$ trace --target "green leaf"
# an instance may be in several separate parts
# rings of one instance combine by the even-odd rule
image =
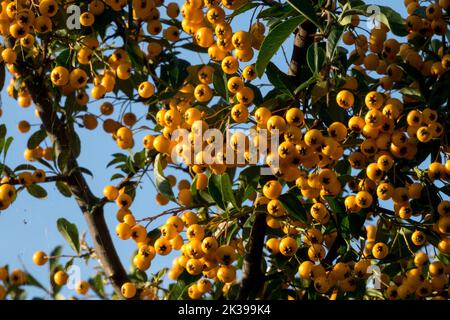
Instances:
[[[175,197],[173,192],[172,187],[166,177],[164,176],[162,167],[161,162],[161,154],[158,154],[155,159],[154,164],[154,175],[156,187],[159,192],[168,198],[173,201],[175,201]]]
[[[278,89],[284,93],[288,94],[292,98],[294,97],[293,93],[295,89],[294,83],[295,83],[294,77],[289,76],[280,70],[276,65],[271,62],[269,62],[268,66],[267,64],[266,74],[269,80],[274,86],[277,90]]]
[[[175,283],[170,285],[169,287],[169,291],[168,300],[181,300],[183,297],[185,290],[187,290],[187,286],[184,282],[180,281],[178,281]]]
[[[221,175],[221,187],[223,196],[226,203],[230,203],[232,204],[234,208],[238,208],[238,206],[234,195],[234,191],[232,187],[231,179],[227,173],[225,173]]]
[[[27,280],[26,285],[34,286],[35,287],[39,288],[47,292],[47,290],[38,280],[34,278],[31,274],[27,273]]]
[[[288,3],[299,12],[307,19],[313,23],[315,25],[322,31],[322,27],[319,23],[318,18],[317,20],[316,10],[315,10],[311,1],[307,0],[287,0]]]
[[[295,11],[289,4],[285,3],[281,4],[277,2],[271,2],[270,5],[271,5],[269,8],[265,9],[259,13],[258,12],[257,19],[266,19],[276,17],[280,17],[285,15],[293,11],[295,12]]]
[[[78,172],[86,174],[92,177],[94,177],[92,172],[88,169],[83,167],[76,167],[70,170],[72,171],[69,172],[69,176],[70,175],[78,171]]]
[[[65,151],[63,151],[58,155],[57,162],[58,167],[61,171],[65,171],[70,155],[69,152]]]
[[[65,182],[61,181],[57,181],[55,184],[59,192],[64,196],[70,198],[72,195],[72,193],[70,189]]]
[[[182,299],[190,284],[191,284],[195,282],[202,277],[200,276],[202,275],[191,275],[185,271],[178,277],[178,280],[176,284],[172,284],[169,288],[169,295],[168,299],[171,300],[178,300]]]
[[[79,256],[80,253],[80,248],[79,235],[78,230],[76,225],[71,223],[67,220],[65,218],[61,218],[57,220],[57,228],[58,230],[71,247]]]
[[[101,275],[99,274],[96,275],[96,276],[89,279],[88,281],[91,287],[96,294],[100,299],[105,299],[105,294],[103,280]]]
[[[382,13],[385,15],[388,22],[388,25],[394,34],[400,37],[408,36],[408,32],[405,26],[405,24],[404,20],[400,14],[396,11],[390,7],[384,6],[380,6]]]
[[[212,174],[209,178],[208,181],[208,190],[210,194],[217,206],[224,210],[226,210],[226,206],[223,200],[223,198],[221,192],[221,187],[220,176]]]
[[[58,265],[59,258],[51,258],[53,259],[49,259],[49,269],[51,277]],[[60,256],[62,252],[62,246],[57,246],[50,252],[50,256],[55,257]]]
[[[50,163],[45,160],[41,158],[42,159],[38,159],[37,162],[38,162],[49,169],[53,172],[55,171],[55,170]]]
[[[148,232],[147,236],[149,240],[149,244],[152,245],[153,245],[156,240],[161,236],[161,230],[158,228],[156,228],[149,232]]]
[[[127,161],[127,156],[124,154],[118,153],[114,153],[116,154],[111,155],[115,158],[109,162],[106,167],[108,168],[109,167],[115,164],[125,162]]]
[[[367,213],[366,211],[362,210],[360,212],[356,213],[352,213],[348,215],[349,223],[349,228],[352,235],[356,238],[357,238],[363,235],[363,233],[362,229],[366,219]]]
[[[34,170],[32,171],[36,170],[36,167],[32,165],[28,164],[24,164],[17,166],[13,171],[15,172],[27,170],[29,171]]]
[[[351,168],[350,164],[347,159],[343,159],[343,160],[338,161],[334,168],[336,172],[340,174],[340,175],[344,175],[344,176],[352,174],[351,173]]]
[[[45,130],[41,129],[32,134],[29,138],[27,144],[27,148],[32,150],[39,146],[42,141],[44,141],[47,136]]]
[[[186,43],[180,46],[181,48],[195,52],[203,53],[207,53],[207,48],[204,48],[190,42],[188,43]]]
[[[325,53],[323,49],[319,47],[317,43],[315,42],[308,48],[307,53],[307,62],[310,69],[313,73],[317,74],[322,69],[325,59]]]
[[[162,65],[160,71],[161,75],[161,79],[171,84],[173,88],[177,88],[181,86],[188,75],[187,68],[191,65],[188,61],[181,59],[177,58],[176,56],[172,56],[167,62],[168,63]],[[161,89],[165,89],[165,87],[161,87]]]
[[[6,139],[5,146],[3,152],[3,159],[5,159],[7,154],[8,154],[9,146],[10,148],[12,141],[13,143],[14,138],[13,137],[9,137]]]
[[[213,83],[214,89],[218,95],[225,99],[228,103],[229,99],[229,95],[227,87],[227,77],[225,73],[216,65],[215,70],[213,74]]]
[[[315,75],[313,76],[304,82],[299,86],[295,89],[294,94],[297,94],[311,85],[318,80],[317,76]]]
[[[234,208],[238,208],[236,200],[233,191],[230,179],[227,173],[220,175],[216,175],[212,174],[209,178],[208,185],[208,189],[211,196],[219,207],[224,210],[227,210],[228,202],[232,204]]]
[[[328,203],[329,204],[332,211],[337,214],[341,214],[345,213],[345,208],[338,200],[334,198],[329,196],[325,196],[325,198]]]
[[[4,139],[6,137],[7,129],[5,124],[1,124],[0,127],[0,139]]]
[[[143,271],[136,269],[134,275],[136,279],[140,282],[146,282],[148,279],[147,274]]]
[[[43,188],[40,186],[36,184],[32,184],[26,188],[29,194],[36,198],[42,199],[47,197],[47,191]]]
[[[65,49],[59,53],[55,59],[56,65],[65,66],[69,66],[70,62],[70,49]]]
[[[271,30],[267,36],[263,41],[256,61],[256,71],[258,76],[262,77],[267,66],[273,56],[274,56],[281,46],[289,37],[300,24],[305,21],[305,18],[301,16],[296,16],[285,21],[281,23]]]
[[[307,221],[307,217],[305,208],[304,208],[299,199],[299,198],[292,193],[286,193],[281,195],[278,199],[281,203],[289,215],[297,220],[303,221]]]
[[[74,131],[73,127],[67,129],[68,139],[69,144],[72,155],[76,158],[80,155],[81,149],[81,142],[79,137],[75,130]]]
[[[128,98],[133,99],[134,95],[134,91],[135,87],[132,82],[132,81],[117,79],[116,83],[116,87],[115,87],[118,93],[118,90],[122,91]]]
[[[413,88],[407,87],[405,87],[400,90],[400,92],[403,96],[404,95],[418,99],[422,101],[424,101],[424,100],[421,93],[420,89]]]
[[[111,181],[119,179],[123,179],[125,176],[123,174],[117,173],[115,174],[113,174],[110,179]]]
[[[238,189],[236,192],[236,197],[239,204],[242,205],[243,202],[248,199],[251,194],[255,192],[258,186],[260,175],[260,166],[250,166],[240,172],[238,179]]]
[[[75,258],[73,257],[69,259],[65,264],[63,269],[64,271],[68,271],[68,270],[73,264],[75,260]]]
[[[344,28],[341,26],[335,26],[331,31],[328,37],[327,36],[326,47],[327,56],[330,61],[333,61],[339,44],[344,31]]]

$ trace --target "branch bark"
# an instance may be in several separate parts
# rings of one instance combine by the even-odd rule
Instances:
[[[313,23],[306,21],[299,26],[295,33],[294,43],[290,65],[289,66],[288,75],[294,76],[298,78],[300,77],[300,69],[302,65],[306,65],[307,51],[309,47],[314,41],[314,35],[317,31],[317,27]]]
[[[128,277],[117,253],[104,218],[104,210],[99,198],[94,195],[84,177],[78,170],[72,170],[79,167],[76,158],[72,151],[68,134],[71,124],[66,123],[58,117],[54,107],[54,102],[45,88],[44,75],[36,75],[24,81],[34,103],[48,137],[53,144],[55,157],[57,157],[63,153],[68,155],[67,163],[62,170],[62,175],[65,176],[65,181],[70,189],[83,215],[88,226],[96,254],[103,269],[106,275],[109,279],[116,293],[121,297],[120,291],[122,284],[128,281]]]
[[[262,257],[266,227],[266,212],[255,212],[255,220],[250,235],[248,245],[248,250],[243,262],[243,277],[240,286],[237,298],[239,300],[254,299],[263,286],[264,284],[264,273],[262,269]]]

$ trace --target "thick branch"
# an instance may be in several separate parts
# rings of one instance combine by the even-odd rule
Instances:
[[[314,41],[314,34],[316,33],[317,29],[315,25],[308,21],[306,21],[298,27],[295,34],[294,45],[292,53],[291,61],[289,66],[288,75],[300,77],[300,69],[302,65],[306,65],[307,53],[308,48]]]
[[[248,250],[244,258],[243,267],[243,277],[240,286],[237,298],[239,300],[254,299],[261,289],[264,283],[264,274],[262,268],[262,257],[266,227],[266,214],[263,212],[255,212],[255,220],[250,235],[248,245]]]
[[[103,205],[98,205],[99,200],[91,191],[83,175],[77,170],[71,170],[78,167],[76,156],[72,153],[68,133],[69,125],[63,122],[58,116],[54,107],[54,103],[45,87],[44,76],[38,75],[26,81],[26,84],[47,134],[54,146],[55,158],[63,153],[68,155],[67,165],[62,169],[62,173],[66,178],[66,182],[76,200],[78,205],[82,212],[86,221],[93,241],[96,254],[105,272],[117,294],[121,297],[120,290],[122,284],[128,281],[127,275],[123,267],[116,251],[104,218]]]

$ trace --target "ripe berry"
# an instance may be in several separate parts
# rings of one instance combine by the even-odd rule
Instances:
[[[88,282],[83,280],[78,282],[77,282],[75,286],[75,290],[78,294],[85,295],[87,293],[90,288],[90,286]]]
[[[234,267],[230,265],[222,265],[217,271],[217,278],[221,281],[225,283],[230,283],[234,281],[236,277],[236,272],[235,267]]]
[[[34,264],[39,265],[37,266],[41,266],[43,265],[48,261],[48,257],[47,256],[44,252],[40,251],[36,251],[33,256],[33,260]]]
[[[58,270],[54,275],[53,279],[56,285],[57,284],[58,286],[62,286],[66,284],[68,280],[68,276],[67,273],[61,270]]]
[[[125,240],[129,239],[131,236],[131,228],[128,224],[124,223],[119,223],[116,227],[116,233],[120,239]]]
[[[296,240],[290,237],[284,237],[280,242],[279,247],[279,251],[285,256],[293,256],[296,252],[298,248],[298,244],[297,244]]]
[[[346,90],[343,90],[339,92],[336,98],[337,103],[340,107],[345,109],[349,109],[352,107],[353,107],[355,100],[353,95],[350,91]]]
[[[171,252],[172,248],[171,244],[170,244],[169,240],[162,238],[160,238],[155,241],[154,247],[156,251],[159,255],[163,255],[163,256],[167,255]]]
[[[381,242],[374,244],[372,251],[372,255],[377,259],[383,259],[388,255],[389,251],[389,249],[387,245]]]
[[[136,287],[134,284],[130,282],[125,282],[121,287],[121,292],[124,298],[129,299],[133,298],[136,294]]]
[[[103,191],[103,194],[107,200],[111,201],[115,201],[119,195],[119,191],[114,186],[108,185],[110,186],[106,186]]]
[[[215,253],[218,262],[224,265],[229,265],[236,260],[236,253],[234,248],[228,245],[223,245],[218,248]]]

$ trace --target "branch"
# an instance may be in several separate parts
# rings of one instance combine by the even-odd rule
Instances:
[[[99,200],[92,192],[83,175],[77,170],[72,170],[79,167],[75,156],[71,149],[70,139],[68,133],[73,129],[60,118],[58,116],[54,107],[54,102],[50,96],[45,83],[45,74],[31,71],[33,70],[25,70],[25,62],[20,61],[16,66],[20,74],[32,74],[32,77],[27,77],[24,81],[31,96],[48,137],[54,146],[55,157],[57,158],[63,153],[68,156],[67,163],[64,168],[60,168],[67,184],[75,198],[79,207],[82,212],[88,226],[91,237],[94,243],[94,248],[100,263],[118,296],[122,297],[120,291],[122,284],[128,281],[128,277],[116,251],[104,218],[103,206],[97,206]],[[13,44],[14,41],[4,41],[8,44]]]
[[[58,176],[52,176],[46,177],[44,181],[38,183],[45,183],[61,181],[66,181],[66,177],[61,175],[56,175]],[[13,185],[19,185],[21,184],[19,180],[15,178],[10,177],[9,179],[3,182],[0,182],[0,185],[6,184]]]
[[[250,235],[248,245],[248,250],[244,258],[243,267],[243,276],[237,297],[238,300],[245,300],[251,298],[255,298],[258,293],[263,286],[264,282],[264,273],[262,270],[262,257],[266,227],[266,212],[256,211],[255,216],[255,220]]]
[[[314,36],[317,30],[317,27],[309,21],[306,21],[299,26],[295,33],[294,45],[292,53],[291,61],[289,66],[288,75],[294,76],[298,79],[300,76],[300,69],[302,65],[306,65],[307,61],[307,51],[309,47],[314,41]]]

